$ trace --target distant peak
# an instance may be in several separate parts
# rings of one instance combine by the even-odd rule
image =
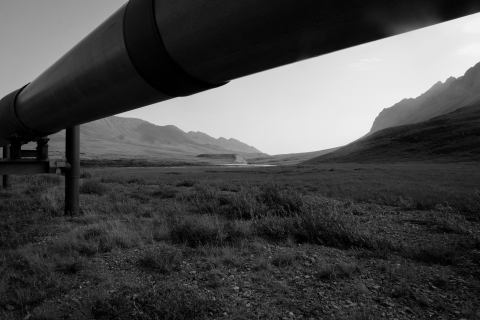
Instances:
[[[451,82],[456,80],[456,78],[452,76],[448,78],[445,82],[446,83],[451,83]]]
[[[426,92],[437,89],[443,86],[445,84],[441,81],[438,81]]]

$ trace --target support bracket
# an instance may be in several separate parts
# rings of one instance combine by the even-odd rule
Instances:
[[[53,160],[21,159],[0,159],[0,175],[23,174],[30,174],[63,173],[70,169],[70,164],[63,159]]]
[[[15,135],[9,138],[10,146],[3,146],[3,157],[0,161],[0,175],[3,175],[3,184],[4,188],[8,188],[10,184],[9,179],[9,175],[14,174],[46,174],[48,173],[65,174],[65,215],[76,215],[80,213],[79,198],[80,158],[80,126],[75,126],[66,129],[66,144],[65,153],[66,159],[59,159],[53,160],[48,158],[48,138],[44,137],[35,140],[37,144],[36,150],[22,150],[21,147],[26,141],[19,136]]]

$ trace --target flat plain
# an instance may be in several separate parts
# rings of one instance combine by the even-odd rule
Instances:
[[[404,162],[395,164],[366,164],[357,163],[254,167],[195,166],[146,168],[87,168],[82,170],[81,193],[81,216],[63,217],[63,176],[13,176],[12,189],[0,190],[0,318],[11,319],[392,319],[480,319],[480,174],[477,163],[446,163]]]

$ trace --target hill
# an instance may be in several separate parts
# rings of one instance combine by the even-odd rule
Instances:
[[[207,159],[211,162],[217,163],[221,163],[242,164],[248,164],[247,160],[243,157],[237,154],[202,154],[197,156],[198,158],[202,158]]]
[[[311,152],[297,153],[285,154],[281,154],[269,156],[264,156],[256,158],[249,159],[249,164],[266,165],[293,165],[334,151],[340,148],[337,147],[318,151]]]
[[[438,82],[423,94],[416,98],[404,99],[390,108],[384,109],[376,118],[372,126],[369,134],[390,127],[417,123],[428,120],[434,117],[451,112],[461,107],[469,105],[475,105],[480,102],[480,62],[467,71],[462,77],[457,78],[451,77],[444,82]]]
[[[363,139],[356,141],[333,152],[304,162],[308,164],[314,164],[334,162],[379,162],[428,161],[453,162],[466,161],[480,161],[480,104],[464,107],[450,113],[436,117],[427,121],[415,124],[392,127],[378,131]]]
[[[82,157],[137,157],[160,158],[173,158],[181,160],[187,160],[198,161],[196,154],[239,154],[247,158],[256,157],[265,154],[255,148],[235,139],[228,139],[222,138],[216,139],[202,132],[191,132],[187,133],[172,125],[158,126],[143,120],[113,116],[81,125],[81,151]],[[66,132],[62,131],[51,136],[49,145],[53,155],[57,154],[61,155],[64,151],[65,137]]]

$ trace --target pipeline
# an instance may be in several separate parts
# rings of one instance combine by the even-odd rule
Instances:
[[[223,0],[130,0],[43,73],[27,85],[5,96],[0,102],[0,146],[7,145],[12,138],[27,142],[88,122],[173,98],[186,96],[219,87],[234,79],[317,56],[475,13],[480,12],[480,1],[472,0]]]

